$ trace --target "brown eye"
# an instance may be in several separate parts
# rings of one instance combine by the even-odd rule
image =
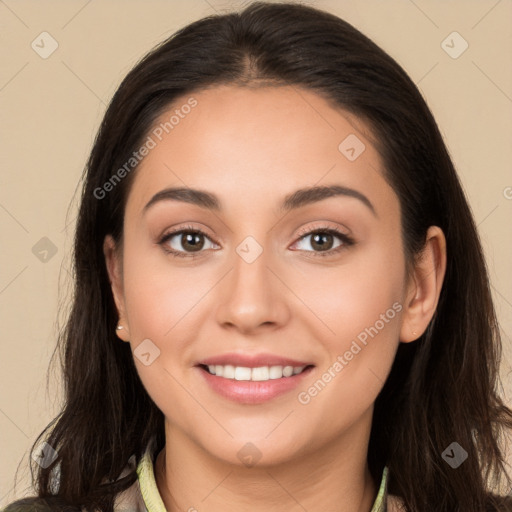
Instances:
[[[207,242],[211,243],[211,246],[205,248],[213,248],[214,244],[206,234],[199,230],[195,229],[183,229],[166,234],[158,243],[163,246],[164,250],[175,256],[194,257],[196,253],[201,253]]]
[[[196,232],[190,233],[192,232],[182,232],[181,235],[181,246],[186,250],[196,251],[200,251],[204,245],[204,240],[201,234]]]
[[[322,251],[331,249],[333,245],[333,235],[331,234],[316,233],[311,235],[311,246],[318,249]]]
[[[301,232],[299,240],[294,245],[304,244],[309,238],[309,246],[313,249],[301,248],[299,245],[298,249],[306,252],[313,253],[312,256],[329,256],[334,255],[343,250],[355,244],[355,242],[351,237],[346,234],[331,227],[327,227],[323,228],[317,228],[313,230]],[[337,238],[338,243],[335,242]]]

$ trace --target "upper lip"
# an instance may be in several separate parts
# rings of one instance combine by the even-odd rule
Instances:
[[[213,356],[203,360],[199,361],[198,365],[228,365],[253,368],[267,366],[291,366],[296,367],[312,365],[312,363],[297,360],[272,354],[263,353],[259,354],[226,353],[224,354]]]

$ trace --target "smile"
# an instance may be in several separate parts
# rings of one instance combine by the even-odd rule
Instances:
[[[307,366],[300,366],[296,367],[290,366],[282,366],[278,365],[272,366],[264,366],[253,368],[240,366],[226,365],[208,365],[207,368],[210,374],[228,379],[232,379],[240,381],[265,381],[287,377],[301,373]]]
[[[278,365],[272,366],[248,367],[229,365],[207,365],[201,364],[196,367],[211,390],[222,397],[241,404],[261,404],[295,389],[313,369],[315,365],[297,366],[282,366]]]

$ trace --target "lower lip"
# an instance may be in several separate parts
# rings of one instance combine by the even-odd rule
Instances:
[[[211,374],[199,365],[197,368],[201,373],[208,384],[215,392],[224,397],[236,402],[243,404],[258,404],[266,402],[276,397],[292,390],[296,388],[308,374],[312,371],[314,367],[309,367],[299,374],[288,377],[284,377],[265,381],[242,381],[220,377]]]

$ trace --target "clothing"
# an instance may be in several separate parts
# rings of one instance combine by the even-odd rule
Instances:
[[[117,496],[114,508],[115,512],[167,512],[157,487],[154,472],[154,461],[157,455],[154,450],[154,442],[151,442],[137,467],[138,480],[128,489]],[[391,512],[387,505],[388,496],[387,491],[387,479],[388,469],[386,466],[383,471],[378,494],[370,512]],[[189,510],[194,510],[192,506]]]

